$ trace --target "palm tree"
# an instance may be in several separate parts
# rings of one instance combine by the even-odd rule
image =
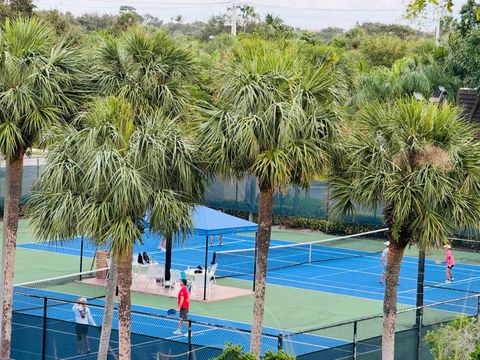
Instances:
[[[193,120],[196,116],[195,105],[198,94],[198,70],[191,53],[178,46],[164,34],[160,32],[151,33],[142,28],[136,28],[118,37],[106,36],[100,39],[99,46],[92,53],[93,80],[96,85],[96,91],[103,96],[118,96],[127,99],[133,106],[136,118],[154,115],[158,117],[159,112],[164,117],[183,122]],[[170,277],[171,251],[172,234],[165,234],[168,242],[165,264],[166,280]]]
[[[251,341],[251,352],[259,359],[265,298],[267,259],[272,223],[272,212],[274,192],[291,184],[307,187],[310,181],[321,172],[327,162],[329,145],[336,132],[334,107],[338,98],[335,68],[329,62],[313,66],[300,56],[293,45],[258,41],[244,41],[228,55],[226,63],[221,65],[222,72],[217,80],[222,85],[213,91],[218,94],[217,101],[221,109],[211,111],[210,116],[201,126],[200,145],[210,171],[225,177],[251,175],[256,176],[260,190],[258,204],[258,219],[259,225],[257,239],[258,256],[257,261]]]
[[[390,103],[373,103],[358,112],[343,140],[344,148],[344,162],[332,182],[333,209],[339,212],[352,212],[355,205],[372,207],[383,203],[385,221],[389,228],[388,235],[391,242],[387,265],[384,304],[384,315],[382,349],[382,359],[390,360],[394,359],[394,342],[397,301],[397,288],[400,266],[406,245],[416,244],[423,250],[441,246],[454,229],[477,227],[480,214],[480,144],[476,139],[474,129],[461,119],[457,108],[450,106],[438,106],[408,99]]]
[[[203,192],[201,174],[196,165],[196,149],[174,122],[160,117],[144,118],[138,123],[132,107],[125,99],[108,98],[96,100],[79,119],[78,130],[71,126],[52,130],[46,166],[38,181],[38,191],[32,194],[29,208],[36,236],[42,239],[62,239],[80,235],[86,236],[99,244],[107,244],[117,266],[119,297],[118,315],[119,321],[119,359],[130,360],[130,295],[133,245],[141,241],[142,233],[142,221],[147,210],[151,212],[150,231],[158,233],[184,233],[190,225],[191,218],[189,202]]]
[[[38,139],[43,130],[69,117],[76,109],[81,98],[79,93],[81,60],[77,53],[60,39],[56,39],[52,31],[41,21],[34,18],[28,19],[19,18],[12,22],[7,19],[0,35],[0,152],[6,159],[6,172],[2,269],[0,296],[1,329],[0,356],[3,360],[9,358],[11,342],[11,326],[14,267],[19,211],[19,203],[22,189],[23,161],[25,153]]]
[[[102,37],[98,50],[94,53],[92,65],[94,70],[98,93],[104,96],[121,96],[128,100],[138,114],[161,111],[163,115],[172,119],[189,119],[194,116],[193,112],[196,101],[198,73],[191,53],[179,47],[163,33],[158,31],[152,34],[141,28],[137,28],[124,34],[118,38],[108,36]]]

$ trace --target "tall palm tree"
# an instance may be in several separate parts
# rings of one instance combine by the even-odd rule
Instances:
[[[62,120],[68,119],[71,113],[75,111],[81,98],[79,90],[81,61],[78,53],[61,40],[55,38],[53,33],[45,23],[34,18],[28,19],[19,18],[12,22],[7,19],[0,34],[0,152],[6,159],[6,173],[3,242],[2,271],[0,285],[0,318],[1,326],[0,359],[9,359],[11,339],[12,298],[15,254],[19,212],[19,203],[22,189],[23,161],[25,153],[38,139],[43,130]]]
[[[100,39],[99,45],[92,57],[92,66],[95,70],[94,81],[97,86],[97,92],[103,96],[122,96],[130,102],[138,115],[156,113],[161,112],[163,116],[180,121],[190,121],[197,117],[196,105],[199,92],[199,70],[192,54],[179,46],[163,33],[159,31],[152,33],[141,27],[137,27],[119,37],[106,36]],[[171,251],[166,252],[166,279],[170,276]],[[169,245],[171,244],[171,234],[165,234]],[[167,251],[172,247],[167,246]]]
[[[36,236],[42,239],[62,239],[80,235],[87,236],[99,244],[108,244],[117,268],[119,295],[118,317],[119,321],[119,358],[125,360],[130,359],[130,295],[132,264],[132,248],[142,237],[142,221],[146,212],[151,211],[150,231],[158,233],[184,233],[191,223],[190,201],[202,193],[201,173],[196,166],[196,149],[175,122],[161,118],[144,118],[138,123],[132,107],[125,99],[107,98],[95,101],[79,119],[81,123],[78,130],[72,126],[52,130],[46,166],[38,181],[38,191],[32,194],[29,208]]]
[[[219,95],[216,99],[221,109],[211,111],[210,116],[201,126],[200,145],[210,171],[225,177],[251,175],[257,176],[259,189],[258,212],[259,227],[257,237],[258,256],[257,260],[251,343],[251,352],[259,359],[265,298],[267,258],[270,241],[274,192],[291,184],[307,187],[310,181],[321,172],[328,160],[329,145],[336,132],[336,117],[334,110],[340,93],[337,87],[335,68],[329,63],[323,63],[313,66],[300,56],[293,45],[258,41],[245,41],[227,56],[227,61],[220,65],[221,72],[216,82],[221,85],[213,92]]]
[[[97,91],[104,96],[121,96],[128,100],[138,114],[154,111],[162,111],[163,115],[173,119],[190,119],[193,115],[192,111],[196,102],[198,73],[192,54],[177,45],[163,33],[159,31],[151,33],[142,28],[136,28],[118,37],[105,36],[101,41],[92,59],[97,87]]]
[[[384,315],[382,349],[382,359],[393,360],[395,327],[397,304],[397,288],[400,266],[406,245],[416,244],[422,249],[441,246],[454,229],[477,227],[480,214],[480,144],[476,139],[474,129],[460,118],[458,109],[449,105],[439,106],[407,99],[391,103],[374,103],[364,108],[358,113],[341,143],[344,147],[344,163],[332,181],[332,197],[335,211],[352,212],[355,205],[374,207],[379,204],[384,204],[384,218],[389,228],[390,250],[388,255],[384,301]]]

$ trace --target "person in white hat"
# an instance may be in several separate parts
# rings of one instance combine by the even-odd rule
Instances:
[[[389,241],[385,241],[387,242],[384,242],[385,247],[382,253],[380,260],[380,267],[382,267],[382,271],[380,283],[378,284],[382,285],[384,284],[386,275],[387,260],[389,249],[390,242]]]
[[[73,305],[72,309],[75,314],[76,320],[76,331],[78,343],[78,354],[83,354],[82,346],[82,342],[85,342],[86,349],[87,353],[91,353],[90,344],[88,336],[88,325],[97,326],[93,318],[92,318],[90,310],[87,306],[87,299],[83,297],[77,300],[77,302]]]
[[[455,266],[455,262],[453,254],[450,245],[446,244],[445,246],[444,244],[445,252],[445,259],[444,263],[446,264],[446,283],[449,283],[454,280],[452,272],[453,267]]]

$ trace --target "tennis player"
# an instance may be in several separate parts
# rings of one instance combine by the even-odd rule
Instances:
[[[178,329],[174,331],[174,335],[181,335],[182,333],[181,331],[182,327],[184,321],[187,328],[187,332],[184,336],[188,337],[188,315],[190,302],[189,299],[189,295],[187,287],[187,279],[181,278],[181,288],[178,294],[177,302],[178,306],[178,310],[180,318]]]
[[[76,332],[78,343],[78,354],[83,354],[82,342],[85,342],[87,353],[91,352],[89,340],[88,335],[88,325],[97,326],[94,320],[91,315],[90,310],[87,306],[87,302],[86,298],[79,298],[75,304],[73,305],[72,309],[75,314],[76,320]]]
[[[453,279],[454,280],[452,272],[453,267],[455,266],[455,262],[453,254],[451,248],[451,246],[447,244],[448,245],[444,245],[445,251],[445,259],[444,263],[446,264],[446,283],[450,283]]]
[[[222,242],[223,234],[222,234],[220,235],[219,236],[218,241],[218,245],[222,246]],[[210,238],[210,246],[213,246],[214,241],[215,237],[213,234]]]
[[[380,260],[380,267],[382,267],[382,269],[381,280],[379,284],[382,285],[384,284],[386,275],[387,259],[388,255],[390,242],[389,241],[385,241],[387,242],[384,242],[385,247],[382,253]]]
[[[161,250],[161,252],[166,252],[165,243],[166,245],[166,237],[163,237],[161,242],[160,244],[157,248]]]

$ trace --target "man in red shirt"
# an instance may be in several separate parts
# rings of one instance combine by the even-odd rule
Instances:
[[[184,321],[186,323],[187,331],[186,335],[188,338],[188,323],[189,301],[189,295],[187,287],[187,279],[181,279],[181,288],[179,292],[177,301],[178,305],[178,311],[180,316],[180,320],[178,328],[173,334],[180,335],[182,334],[181,330]]]

